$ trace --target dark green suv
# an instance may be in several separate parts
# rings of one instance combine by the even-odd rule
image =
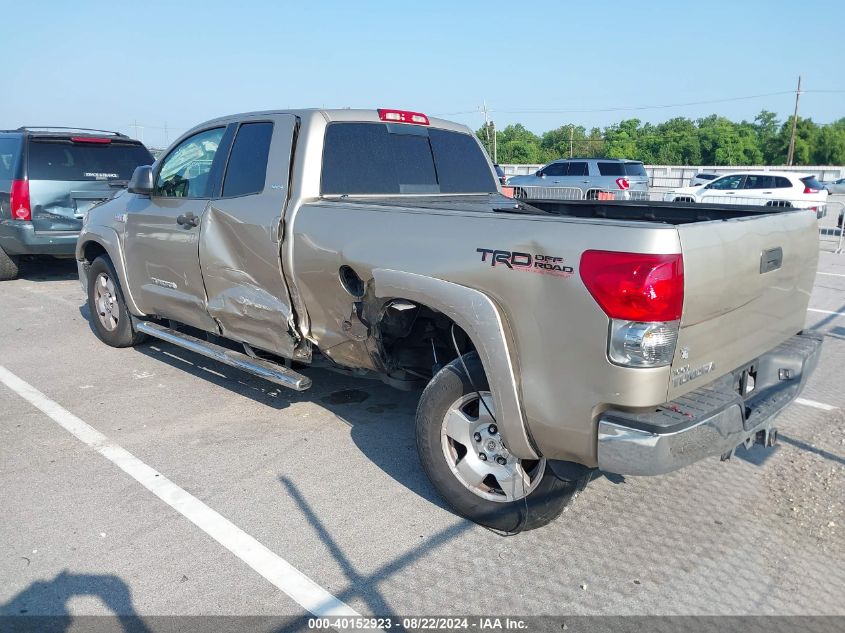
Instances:
[[[0,281],[17,278],[20,256],[27,255],[73,256],[76,242],[84,214],[92,204],[110,198],[119,188],[124,188],[136,167],[153,163],[153,157],[143,144],[119,133],[75,128],[26,128],[0,132]]]

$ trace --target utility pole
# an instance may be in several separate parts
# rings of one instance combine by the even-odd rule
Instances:
[[[571,123],[570,126],[570,152],[569,157],[573,159],[573,143],[574,127]]]
[[[796,92],[795,105],[790,138],[787,159],[787,165],[789,166],[793,165],[797,123],[798,115],[799,100],[801,92],[801,75],[798,79],[798,84]]]
[[[168,125],[166,121],[165,120],[164,127],[164,146],[167,147],[168,145]]]
[[[495,124],[490,118],[490,112],[486,104],[486,99],[480,109],[483,114],[485,119],[485,134],[487,138],[487,144],[488,148],[492,148],[493,162],[497,164],[497,144]],[[490,134],[491,128],[493,133],[492,144]]]

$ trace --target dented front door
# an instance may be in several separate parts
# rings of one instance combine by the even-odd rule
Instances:
[[[207,310],[226,337],[265,350],[290,357],[296,343],[292,331],[291,303],[282,272],[280,254],[282,219],[288,195],[291,151],[296,123],[294,115],[256,116],[240,121],[229,156],[220,196],[212,200],[205,214],[200,239],[200,265],[207,295]]]

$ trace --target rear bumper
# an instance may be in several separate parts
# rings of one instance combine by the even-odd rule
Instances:
[[[748,365],[655,410],[643,414],[608,409],[601,415],[598,426],[598,463],[600,469],[607,472],[630,475],[657,475],[673,471],[707,457],[729,453],[743,442],[772,427],[772,419],[798,396],[818,362],[822,338],[802,333],[793,337]],[[744,398],[739,395],[739,383],[748,368],[754,377],[754,389]]]
[[[6,253],[16,255],[43,255],[70,256],[74,255],[76,243],[79,233],[71,231],[36,232],[30,222],[4,220],[0,222],[0,246]]]

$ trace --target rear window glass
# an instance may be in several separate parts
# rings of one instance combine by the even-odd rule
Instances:
[[[223,189],[223,196],[238,196],[259,193],[264,189],[268,158],[273,129],[273,124],[268,122],[242,124],[239,128],[228,161]]]
[[[570,162],[568,165],[567,176],[588,176],[588,167],[586,162]]]
[[[71,141],[53,140],[47,141],[32,139],[29,144],[28,159],[28,177],[32,180],[77,181],[112,180],[129,180],[137,166],[153,164],[153,157],[143,145],[112,142],[108,144],[88,143],[75,143]]]
[[[639,162],[628,162],[624,164],[625,176],[647,176],[647,173],[645,169],[643,164]]]
[[[14,172],[18,151],[20,144],[19,140],[15,138],[0,138],[0,180],[9,180],[14,178],[13,172]]]
[[[321,188],[322,194],[484,193],[497,191],[496,184],[485,155],[473,137],[467,134],[431,128],[398,124],[356,123],[332,123],[327,128],[324,145]]]
[[[792,184],[788,178],[779,176],[775,178],[775,188],[791,188]]]
[[[774,188],[774,177],[767,175],[755,175],[754,174],[746,176],[744,187],[746,189],[759,189]]]
[[[825,187],[816,179],[815,175],[810,177],[801,178],[801,182],[804,183],[805,187],[818,190],[821,190]]]
[[[598,167],[600,175],[605,176],[623,176],[626,174],[622,163],[610,162],[598,162]]]

